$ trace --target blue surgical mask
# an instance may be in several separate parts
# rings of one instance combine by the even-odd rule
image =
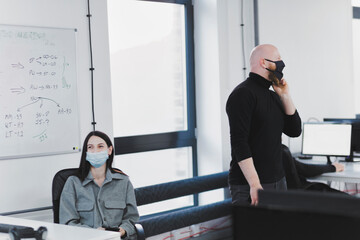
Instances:
[[[86,152],[86,159],[93,167],[98,168],[102,166],[106,161],[109,158],[108,151],[104,151],[100,152],[90,153],[92,152]]]

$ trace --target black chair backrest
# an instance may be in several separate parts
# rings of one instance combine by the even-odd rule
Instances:
[[[288,208],[305,211],[311,212],[326,213],[330,214],[354,217],[360,217],[360,199],[348,195],[335,193],[325,192],[308,191],[298,190],[279,191],[273,190],[264,190],[259,192],[259,206],[264,206],[274,208]]]
[[[288,147],[282,144],[282,161],[286,179],[288,189],[297,189],[301,188],[302,184],[301,185],[301,180],[298,173],[296,168],[295,161]]]
[[[59,211],[60,197],[65,183],[69,176],[75,175],[78,169],[79,168],[70,168],[68,169],[64,169],[57,172],[53,179],[52,186],[52,193],[53,213],[53,219],[54,223],[59,223]]]
[[[263,240],[274,239],[285,240],[289,239],[293,240],[316,239],[355,239],[358,233],[357,228],[359,225],[359,217],[346,216],[322,212],[316,212],[288,207],[278,207],[276,208],[264,206],[252,206],[240,205],[238,206],[233,206],[233,239],[250,239]]]

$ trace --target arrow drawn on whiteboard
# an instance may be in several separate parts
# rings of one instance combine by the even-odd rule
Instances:
[[[24,108],[33,104],[37,103],[37,102],[41,100],[37,98],[36,100],[35,100],[31,103],[30,103],[18,108],[17,111],[19,111]]]
[[[10,89],[12,93],[15,93],[20,94],[25,93],[25,88],[22,87],[22,86],[19,88],[12,88]]]
[[[20,63],[16,64],[11,64],[13,68],[24,69],[24,66]]]
[[[52,102],[56,104],[58,108],[59,106],[60,108],[60,104],[55,101],[55,100],[48,98],[38,97],[41,101],[41,107],[42,105],[44,100],[47,100]]]
[[[33,102],[30,103],[18,108],[17,111],[19,111],[24,108],[34,104],[40,101],[40,109],[43,105],[44,100],[50,101],[56,104],[57,107],[61,107],[59,106],[61,105],[52,99],[41,97],[32,97]]]

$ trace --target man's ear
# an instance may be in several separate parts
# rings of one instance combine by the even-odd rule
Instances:
[[[267,68],[266,63],[264,62],[266,62],[264,58],[260,58],[259,62],[260,60],[260,66],[264,68]]]

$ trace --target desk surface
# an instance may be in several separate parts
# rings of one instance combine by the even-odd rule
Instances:
[[[310,180],[314,180],[335,181],[341,182],[356,183],[360,183],[360,162],[341,162],[339,163],[344,164],[344,171],[342,172],[337,172],[325,173],[319,176],[312,178],[310,178]],[[315,157],[311,160],[303,160],[297,159],[297,160],[307,164],[326,164],[326,157]]]
[[[21,225],[25,226],[32,227],[36,230],[41,226],[45,226],[48,231],[48,235],[47,240],[108,240],[120,240],[120,233],[86,228],[71,226],[64,225],[37,221],[4,216],[0,216],[0,223],[6,224]],[[10,240],[9,235],[10,234],[0,233],[0,240]],[[36,238],[32,238],[31,240]]]

